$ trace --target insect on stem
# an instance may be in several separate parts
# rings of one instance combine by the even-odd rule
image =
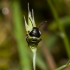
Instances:
[[[28,44],[28,45],[32,51],[33,53],[33,69],[36,70],[36,66],[35,68],[36,64],[36,53],[38,44],[41,40],[41,32],[40,32],[38,27],[37,29],[34,19],[34,15],[33,10],[32,8],[32,13],[30,12],[29,7],[29,2],[28,5],[28,25],[25,18],[24,16],[24,18],[26,31],[27,32],[26,36],[26,40]]]

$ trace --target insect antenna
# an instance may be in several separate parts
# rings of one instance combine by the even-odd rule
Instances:
[[[39,28],[43,25],[45,25],[43,24],[48,22],[46,21],[42,22],[38,27]]]

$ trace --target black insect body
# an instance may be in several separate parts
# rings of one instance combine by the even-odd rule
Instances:
[[[33,27],[32,31],[29,32],[26,36],[26,40],[29,46],[30,45],[38,45],[38,44],[41,40],[41,33],[37,27]]]
[[[39,29],[37,27],[33,27],[33,29],[29,34],[30,36],[35,37],[40,37],[41,35]]]

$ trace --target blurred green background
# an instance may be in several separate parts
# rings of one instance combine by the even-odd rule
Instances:
[[[42,34],[42,41],[39,43],[37,53],[36,66],[36,70],[53,70],[58,67],[64,64],[66,64],[70,57],[70,0],[29,0],[0,0],[0,70],[33,70],[32,61],[32,53],[30,49],[27,44],[26,39],[26,33],[25,28],[23,14],[27,19],[28,11],[27,5],[29,1],[30,6],[30,10],[33,9],[34,11],[34,13],[35,21],[38,28],[40,25],[40,28],[39,28]],[[67,68],[63,70],[70,70],[70,67],[67,67]],[[46,21],[48,22],[45,22]]]

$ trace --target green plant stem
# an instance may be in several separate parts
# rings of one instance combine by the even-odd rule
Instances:
[[[38,67],[42,70],[48,70],[47,64],[45,63],[41,57],[41,55],[38,55],[36,59],[36,63]],[[31,59],[32,59],[33,56],[32,55],[29,49],[28,53]]]
[[[61,34],[63,34],[63,35],[62,39],[65,45],[65,48],[68,56],[70,59],[70,51],[69,42],[66,34],[63,27],[61,22],[60,21],[56,11],[51,1],[52,0],[46,0],[48,3],[50,7],[53,14],[55,20],[57,24]]]
[[[12,9],[12,13],[13,21],[14,29],[14,33],[17,44],[18,51],[20,60],[21,69],[24,70],[31,70],[31,64],[29,63],[31,63],[27,54],[27,48],[25,42],[25,34],[23,34],[24,32],[23,33],[23,29],[22,25],[23,27],[22,22],[21,18],[22,19],[21,17],[21,13],[20,6],[18,5],[20,5],[18,1],[16,0],[17,1],[13,1],[11,5]]]
[[[33,69],[36,70],[36,50],[33,54]]]
[[[69,66],[70,66],[70,61],[69,59],[68,63],[54,70],[61,70]]]
[[[37,46],[30,46],[31,51],[32,49],[33,55],[33,70],[36,70],[36,56]]]

